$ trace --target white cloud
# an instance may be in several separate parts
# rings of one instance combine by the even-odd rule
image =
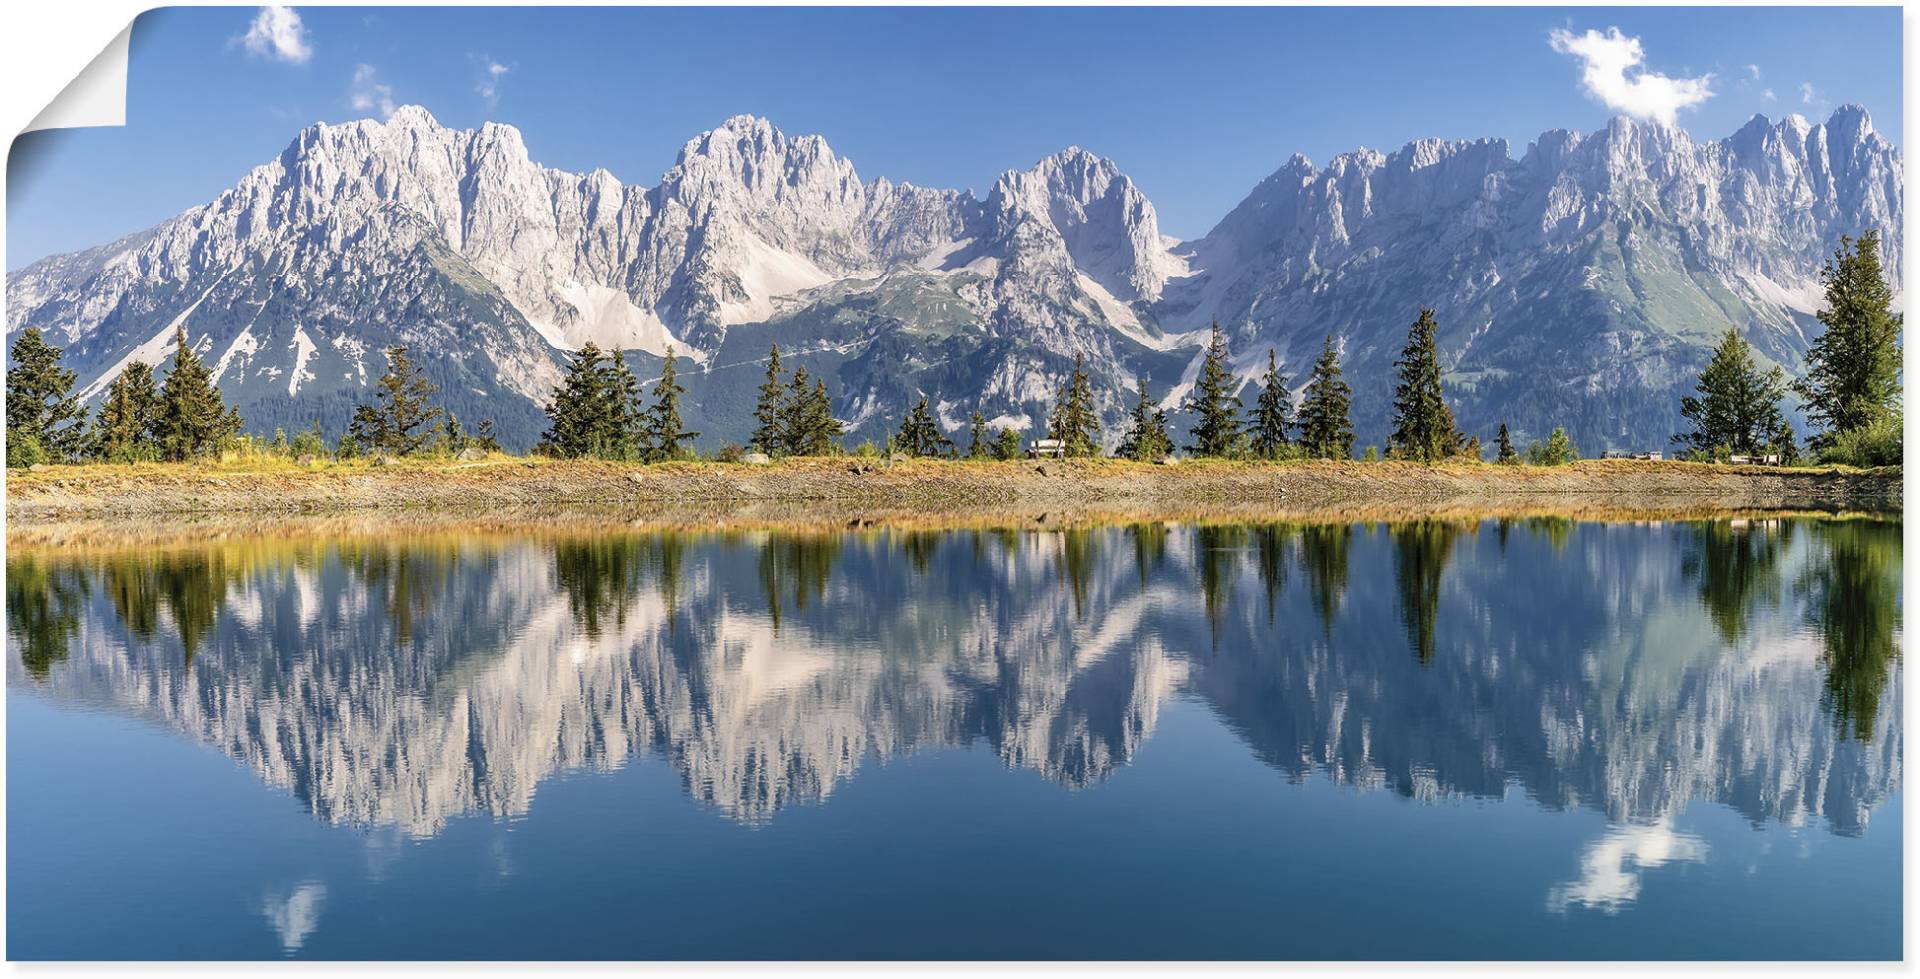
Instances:
[[[1764,88],[1760,94],[1765,101],[1771,102],[1776,101],[1776,94],[1772,88]]]
[[[291,894],[269,893],[263,897],[261,911],[281,941],[284,953],[291,954],[300,950],[306,940],[318,926],[320,915],[325,903],[327,889],[323,883],[310,881],[300,884]]]
[[[282,6],[268,6],[260,8],[240,42],[250,54],[302,65],[309,61],[313,51],[303,23],[297,12]]]
[[[349,94],[350,106],[357,111],[376,110],[383,120],[391,116],[396,107],[390,85],[378,81],[375,68],[367,64],[360,64],[355,69]]]
[[[1697,78],[1672,78],[1645,69],[1645,55],[1639,39],[1623,35],[1616,27],[1603,32],[1591,29],[1578,35],[1563,29],[1550,31],[1549,40],[1554,51],[1574,56],[1582,62],[1582,84],[1587,93],[1614,111],[1674,126],[1678,110],[1695,106],[1711,97],[1711,73]]]
[[[1576,905],[1614,914],[1635,902],[1641,890],[1641,876],[1636,870],[1658,869],[1671,862],[1704,863],[1709,851],[1707,842],[1691,834],[1676,831],[1666,821],[1653,825],[1624,825],[1611,828],[1601,837],[1589,843],[1581,860],[1580,878],[1551,887],[1546,901],[1549,911],[1562,912]]]
[[[1824,101],[1820,96],[1811,82],[1804,82],[1800,84],[1801,103],[1808,105],[1815,105]]]
[[[489,110],[497,104],[501,78],[511,70],[508,66],[493,60],[489,57],[480,56],[475,59],[480,66],[480,77],[475,89],[482,98]]]
[[[1759,81],[1762,76],[1761,69],[1755,64],[1748,64],[1746,67],[1752,81]]]

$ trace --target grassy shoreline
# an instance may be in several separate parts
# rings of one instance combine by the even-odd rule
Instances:
[[[690,508],[716,515],[754,509],[804,518],[810,514],[856,515],[865,510],[928,514],[1010,511],[1170,512],[1185,509],[1275,513],[1377,509],[1406,513],[1588,509],[1638,512],[1797,509],[1897,512],[1902,506],[1900,469],[1793,469],[1597,459],[1557,467],[1314,461],[1272,463],[1190,459],[1164,466],[1113,460],[935,461],[888,462],[850,457],[784,460],[768,465],[693,462],[646,465],[495,456],[472,462],[408,459],[377,466],[365,461],[322,462],[306,468],[278,458],[191,465],[157,464],[58,466],[35,472],[9,470],[6,487],[7,516],[13,526],[80,519],[143,520],[201,515],[384,514],[425,509],[483,514],[503,508],[579,507]]]
[[[485,513],[440,509],[263,514],[201,514],[140,522],[118,518],[81,518],[25,523],[9,528],[6,543],[13,553],[79,558],[120,553],[133,548],[145,553],[173,551],[286,549],[300,551],[348,542],[445,546],[530,539],[563,540],[599,539],[610,535],[689,534],[745,539],[771,533],[789,536],[821,536],[957,532],[996,533],[1044,533],[1147,524],[1196,526],[1266,524],[1392,524],[1417,520],[1476,527],[1488,521],[1627,523],[1804,518],[1839,521],[1896,519],[1895,515],[1860,511],[1691,509],[1674,507],[1655,510],[1578,507],[1417,511],[1372,507],[1290,511],[1253,508],[1138,510],[1107,509],[938,511],[809,508],[799,511],[751,507],[734,509],[590,507],[582,508],[523,508]]]

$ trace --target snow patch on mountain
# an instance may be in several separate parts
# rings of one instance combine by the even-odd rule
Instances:
[[[1807,278],[1790,287],[1777,282],[1763,273],[1755,271],[1739,272],[1739,279],[1747,285],[1760,300],[1782,308],[1811,316],[1825,306],[1824,289],[1816,278]]]
[[[732,273],[736,289],[726,290],[719,304],[721,323],[728,325],[763,322],[775,313],[774,300],[824,285],[840,277],[827,272],[803,255],[778,249],[756,237],[748,236],[739,246]]]
[[[288,394],[291,398],[297,396],[302,382],[314,379],[307,364],[318,349],[312,339],[302,327],[296,326],[289,345],[295,354],[292,368],[289,372]]]
[[[236,378],[243,374],[247,365],[259,348],[258,339],[252,334],[252,325],[250,322],[239,334],[234,337],[211,371],[211,381],[217,385],[237,359],[239,363]]]
[[[177,334],[176,324],[169,324],[162,328],[146,341],[134,347],[97,376],[95,380],[80,389],[78,397],[81,402],[88,402],[101,393],[133,362],[137,361],[151,365],[157,365],[170,356],[174,351]]]
[[[635,306],[627,294],[605,285],[568,279],[557,288],[557,295],[575,310],[577,317],[564,329],[540,320],[529,320],[548,342],[561,349],[576,350],[588,342],[609,350],[639,350],[662,356],[670,343],[685,350],[655,313]]]

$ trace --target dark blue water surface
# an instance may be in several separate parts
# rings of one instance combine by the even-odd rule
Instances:
[[[7,564],[7,941],[12,958],[627,958],[636,957],[1897,958],[1901,956],[1901,525],[1894,520],[1795,518],[1630,524],[1541,519],[1391,524],[1145,524],[944,531],[479,533],[222,542],[135,550],[12,548]]]

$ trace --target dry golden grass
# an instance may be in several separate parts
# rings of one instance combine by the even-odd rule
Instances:
[[[303,515],[211,516],[165,521],[77,520],[28,523],[8,528],[9,550],[77,557],[128,550],[203,550],[212,546],[232,554],[311,553],[329,546],[399,546],[419,548],[496,545],[519,540],[551,541],[671,533],[730,539],[770,533],[807,536],[963,531],[1045,533],[1143,525],[1388,524],[1419,520],[1475,525],[1491,520],[1547,519],[1615,523],[1679,522],[1712,519],[1888,519],[1886,514],[1698,508],[1526,507],[1427,510],[1367,506],[1293,511],[1252,508],[989,510],[932,513],[918,510],[846,509],[794,511],[679,508],[527,508],[487,514],[444,510]]]
[[[470,517],[504,509],[610,506],[650,511],[687,507],[708,522],[742,514],[753,519],[860,520],[866,514],[915,514],[940,519],[981,514],[1176,513],[1195,511],[1264,514],[1296,513],[1477,514],[1504,510],[1604,512],[1793,508],[1898,510],[1899,470],[1787,469],[1623,460],[1586,461],[1559,467],[1502,466],[1469,462],[1430,466],[1401,462],[1183,460],[1171,466],[1117,460],[977,461],[908,460],[896,463],[853,457],[790,459],[767,465],[694,461],[651,465],[495,455],[480,460],[404,459],[378,466],[368,460],[324,461],[305,468],[285,459],[261,456],[197,465],[155,464],[59,466],[8,475],[5,504],[13,526],[93,519],[185,522],[198,513],[243,518],[272,514],[358,513],[391,523],[403,511],[440,508]]]

